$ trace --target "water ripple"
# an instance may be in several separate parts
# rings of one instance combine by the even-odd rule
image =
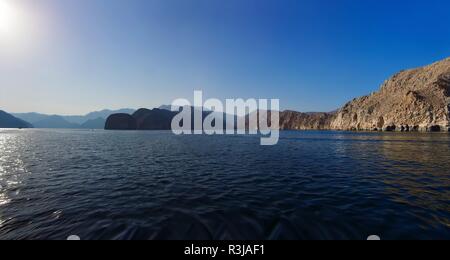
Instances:
[[[279,145],[272,147],[259,147],[259,138],[254,136],[174,136],[169,132],[131,132],[44,130],[0,130],[0,239],[64,239],[73,233],[84,239],[363,239],[375,233],[385,239],[450,239],[450,136],[445,134],[348,133],[334,132],[283,132]]]

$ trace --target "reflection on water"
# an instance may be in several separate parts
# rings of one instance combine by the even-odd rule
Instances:
[[[21,160],[21,152],[23,148],[24,143],[18,143],[18,139],[15,134],[8,134],[11,132],[6,130],[0,131],[0,207],[4,207],[11,202],[10,195],[12,193],[18,195],[20,191],[16,188],[21,184],[20,180],[26,172],[23,162]],[[0,213],[0,227],[2,227],[5,221],[3,218],[1,211]]]
[[[374,233],[386,239],[450,239],[450,134],[351,133],[331,132],[283,132],[278,146],[261,148],[258,137],[246,136],[174,136],[169,132],[129,132],[46,130],[0,131],[0,239],[63,239],[74,233],[85,239],[355,239],[365,239]]]
[[[394,197],[396,202],[411,206],[416,207],[425,211],[431,209],[436,212],[450,212],[450,145],[448,135],[440,134],[420,136],[416,134],[411,136],[402,137],[399,142],[390,142],[386,136],[381,139],[384,141],[381,149],[384,156],[384,160],[396,163],[396,168],[387,169],[389,173],[399,175],[392,178],[386,178],[384,182],[390,186],[386,191],[390,196]],[[430,225],[434,225],[438,223],[448,227],[450,226],[450,219],[444,215],[436,214],[428,218],[423,218],[423,221]]]
[[[367,134],[350,138],[353,140],[360,140],[364,143],[359,142],[353,145],[347,151],[350,156],[356,160],[368,163],[377,163],[379,168],[386,174],[382,174],[382,181],[386,184],[385,193],[392,201],[422,210],[426,212],[431,209],[435,212],[442,212],[446,213],[450,212],[450,139],[448,134],[427,134],[413,133],[409,134],[389,133],[383,134]],[[434,225],[438,223],[448,227],[450,224],[447,214],[437,214],[427,218],[416,215],[429,225]],[[373,158],[379,158],[374,161]]]
[[[20,178],[23,174],[27,172],[21,159],[21,152],[23,151],[25,144],[20,142],[19,138],[14,135],[9,135],[1,132],[0,137],[0,155],[1,153],[0,162],[0,185],[6,189],[14,186],[20,184]]]
[[[6,196],[5,194],[0,194],[0,206],[4,205],[10,202],[10,201]]]

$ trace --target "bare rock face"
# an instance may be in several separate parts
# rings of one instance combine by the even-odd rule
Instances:
[[[335,117],[330,124],[330,129],[343,130],[362,130],[385,131],[448,131],[450,127],[450,58],[444,60],[422,68],[403,71],[395,75],[383,84],[380,91],[369,96],[365,96],[351,101],[338,111]]]
[[[105,124],[105,129],[108,130],[137,130],[137,123],[135,118],[128,114],[120,113],[118,114],[114,114],[109,116]]]
[[[171,111],[160,109],[156,109],[151,110],[147,109],[140,109],[135,112],[132,116],[136,119],[137,125],[138,130],[171,130],[171,124],[172,120],[177,113]]]
[[[292,111],[285,111],[280,113],[280,128],[284,130],[326,130],[331,128],[331,122],[335,117],[335,113],[303,113]]]

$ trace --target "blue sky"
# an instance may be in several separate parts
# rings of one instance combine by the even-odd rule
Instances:
[[[206,97],[224,98],[280,98],[282,108],[303,111],[329,111],[339,107],[353,98],[375,91],[386,78],[399,70],[425,65],[450,56],[450,1],[383,0],[137,0],[15,0],[15,8],[23,10],[24,16],[32,17],[21,25],[30,31],[15,39],[15,44],[4,44],[0,51],[0,109],[12,112],[36,112],[66,114],[81,114],[104,108],[141,107],[153,107],[168,103],[177,98],[192,98],[194,89],[203,90]]]

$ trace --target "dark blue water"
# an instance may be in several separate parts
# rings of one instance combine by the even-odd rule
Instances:
[[[450,239],[450,135],[442,134],[349,133],[329,132],[283,132],[278,146],[261,147],[257,136],[175,136],[168,132],[121,132],[54,130],[0,130],[0,239],[65,239],[74,233],[84,239],[365,239],[374,233],[385,239]]]

